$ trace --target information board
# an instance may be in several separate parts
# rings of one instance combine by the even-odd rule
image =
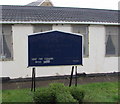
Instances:
[[[82,65],[83,61],[83,57],[82,55],[83,51],[82,44],[82,36],[70,33],[63,32],[59,31],[51,31],[49,32],[43,33],[39,33],[31,35],[28,36],[28,67],[43,66],[50,66],[67,65]]]

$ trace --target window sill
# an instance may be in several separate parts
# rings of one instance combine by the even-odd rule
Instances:
[[[0,59],[0,61],[13,61],[13,59]]]
[[[116,55],[105,55],[105,57],[120,57],[120,56]]]
[[[89,55],[85,55],[87,56],[83,56],[83,58],[89,58]]]

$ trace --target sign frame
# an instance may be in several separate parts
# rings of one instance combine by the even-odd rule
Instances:
[[[66,33],[67,35],[67,33],[73,35],[81,36],[82,37],[82,57],[81,61],[82,59],[82,64],[76,64],[74,65],[75,64],[67,65],[53,65],[41,66],[43,65],[39,66],[30,66],[29,63],[29,51],[27,53],[28,53],[28,67],[33,67],[31,68],[38,67],[50,67],[63,66],[83,66],[83,45],[84,41],[83,37],[84,38],[82,34],[75,33],[63,31],[55,30],[49,30],[51,31],[39,32],[31,34],[28,35],[28,37],[29,39],[29,36],[38,35],[45,33],[53,32],[57,31],[58,32]],[[28,45],[28,51],[29,49],[29,47]],[[29,40],[28,43],[29,45]]]

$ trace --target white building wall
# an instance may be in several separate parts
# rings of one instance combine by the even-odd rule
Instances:
[[[30,76],[30,72],[31,71],[27,70],[27,35],[33,32],[32,30],[33,30],[31,25],[21,25],[15,24],[17,25],[13,25],[12,30],[13,28],[13,53],[14,57],[13,61],[3,61],[3,67],[2,71],[3,69],[2,73],[4,77],[9,76],[13,78],[18,77],[25,77]]]
[[[83,72],[88,73],[100,73],[117,72],[118,70],[118,58],[116,57],[105,57],[105,27],[102,25],[90,25],[89,28],[89,57],[84,58],[83,62],[84,60],[83,66],[79,66],[78,68],[78,72],[81,73]],[[12,29],[13,29],[13,48],[14,60],[12,61],[3,61],[3,63],[0,62],[0,69],[2,65],[2,76],[5,77],[17,78],[22,77],[31,77],[31,70],[33,68],[27,68],[27,64],[28,58],[27,54],[28,52],[28,43],[27,38],[28,40],[28,34],[32,34],[33,33],[33,29],[32,25],[27,25],[15,24]],[[69,75],[71,72],[71,66],[56,66],[54,67],[37,67],[36,70],[37,68],[36,72],[37,76],[48,76],[65,75]],[[67,32],[71,32],[71,25],[53,25],[53,30],[59,30]]]
[[[94,72],[99,73],[99,72],[103,72],[103,67],[104,61],[103,63],[104,59],[105,47],[105,30],[104,26],[100,25],[101,26],[97,25],[90,25],[89,30],[89,38],[90,36],[89,41],[90,44],[88,45],[90,46],[89,51],[89,66],[86,71],[88,71],[88,73]]]
[[[2,62],[0,62],[0,76],[2,76],[2,68],[3,70],[2,66]]]
[[[118,57],[106,57],[104,61],[104,72],[108,72],[106,71],[113,72],[120,72],[119,68],[118,70],[119,66],[119,62],[118,64],[119,60]]]

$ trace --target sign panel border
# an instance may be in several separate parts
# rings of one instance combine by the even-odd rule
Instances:
[[[28,53],[28,67],[50,67],[63,66],[83,66],[83,45],[84,41],[83,36],[82,34],[78,34],[70,32],[61,31],[55,30],[50,30],[52,31],[39,32],[31,34],[28,35],[28,40],[30,36],[38,35],[42,34],[41,35],[44,33],[55,32],[60,32],[64,33],[68,34],[66,33],[73,35],[81,36],[82,38],[82,57],[81,61],[82,59],[82,64],[77,64],[63,65],[50,65],[42,66],[44,65],[38,66],[32,65],[34,66],[29,65],[29,50]],[[29,45],[28,46],[28,51],[29,49]],[[29,44],[29,40],[28,43]]]

